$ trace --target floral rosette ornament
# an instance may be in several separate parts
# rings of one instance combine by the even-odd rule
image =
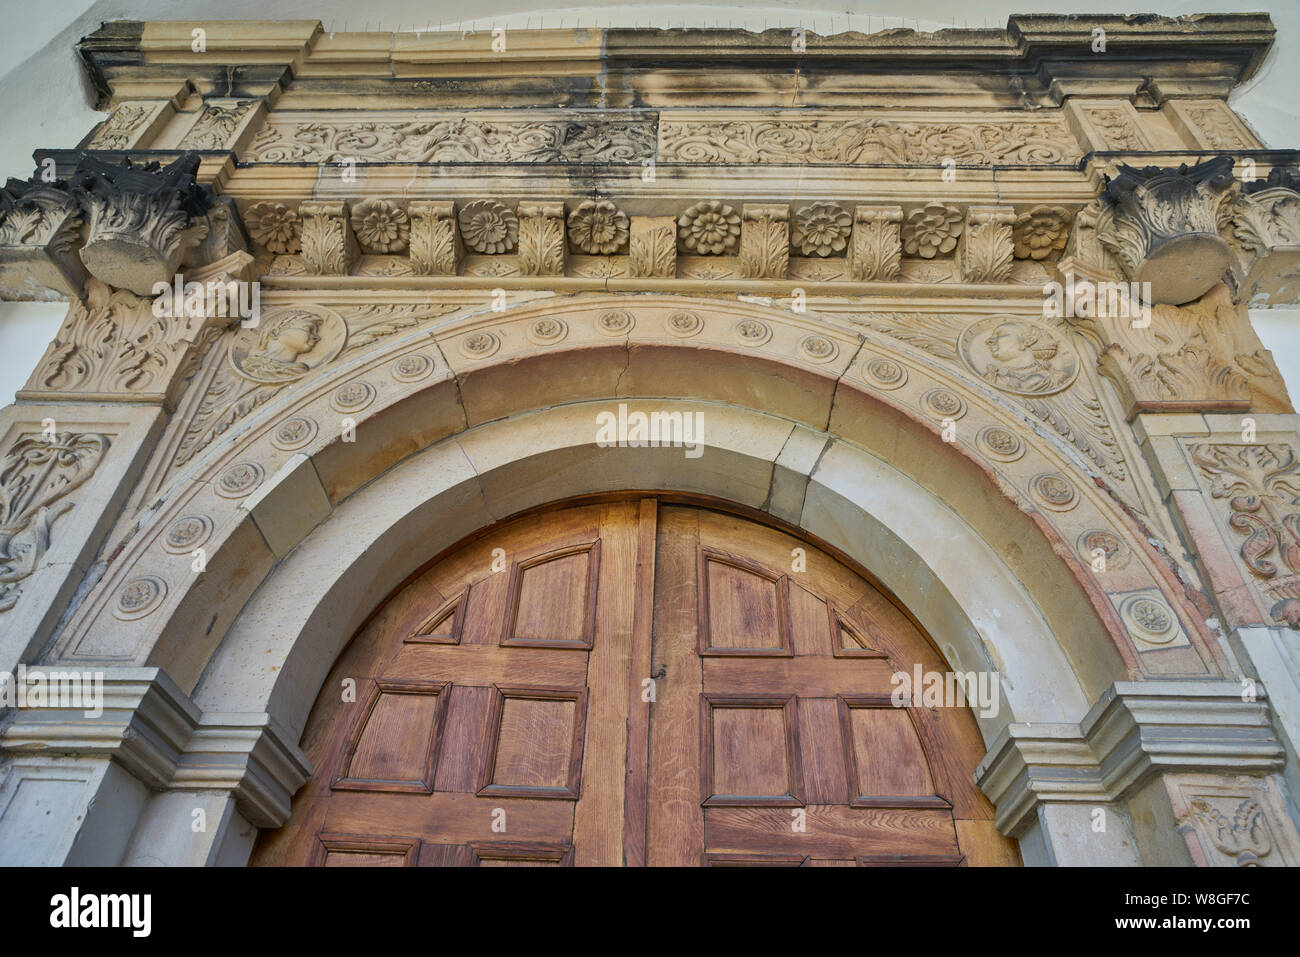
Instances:
[[[703,255],[717,255],[734,249],[739,241],[740,231],[740,217],[733,208],[718,201],[704,201],[689,207],[678,219],[679,236],[686,250]]]
[[[366,248],[380,254],[399,253],[407,249],[409,233],[409,222],[406,212],[387,200],[369,200],[361,203],[352,210],[352,225],[358,241]]]
[[[519,222],[516,214],[503,204],[493,200],[479,200],[467,204],[459,211],[458,218],[462,239],[465,245],[477,252],[487,254],[496,254],[510,252],[516,248],[519,231]]]
[[[301,223],[297,212],[280,203],[262,202],[251,206],[244,212],[244,222],[252,239],[271,253],[280,255],[296,253],[301,249]]]
[[[571,244],[577,249],[585,253],[595,255],[607,255],[615,253],[627,243],[629,235],[629,220],[626,214],[618,209],[613,202],[605,200],[587,200],[578,205],[568,216],[568,233]]]
[[[1052,252],[1062,250],[1067,243],[1069,215],[1063,207],[1038,206],[1016,217],[1013,229],[1014,252],[1015,258],[1038,260],[1046,259]]]
[[[796,211],[791,229],[791,244],[805,256],[827,257],[841,252],[846,249],[851,232],[852,220],[848,211],[833,203],[816,203]]]
[[[938,203],[930,203],[909,213],[901,231],[904,251],[909,255],[930,259],[953,250],[962,231],[962,213],[958,209]]]

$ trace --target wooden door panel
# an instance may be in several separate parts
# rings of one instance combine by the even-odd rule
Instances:
[[[289,824],[260,836],[253,863],[334,866],[557,866],[626,864],[732,866],[943,866],[1020,863],[1015,846],[995,831],[992,808],[971,780],[984,746],[968,709],[891,706],[895,671],[947,671],[943,658],[905,613],[869,581],[822,551],[785,533],[719,512],[642,500],[558,509],[517,519],[478,537],[415,576],[380,608],[336,660],[301,741],[316,772],[295,798]]]

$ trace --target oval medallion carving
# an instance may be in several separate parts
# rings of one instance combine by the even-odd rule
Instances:
[[[1020,395],[1047,395],[1066,389],[1078,375],[1078,363],[1066,340],[1053,329],[1022,317],[1008,316],[993,316],[979,319],[967,326],[959,337],[958,350],[963,362],[987,383],[1002,391]]]
[[[276,310],[264,316],[257,327],[241,328],[233,338],[228,356],[232,367],[241,377],[260,383],[283,383],[296,380],[337,357],[345,345],[347,334],[345,322],[333,311],[320,306],[310,305]]]

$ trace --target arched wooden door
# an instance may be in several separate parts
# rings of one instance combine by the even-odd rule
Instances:
[[[295,798],[290,822],[261,836],[252,863],[348,865],[938,865],[1019,863],[1018,852],[992,825],[992,808],[971,780],[984,749],[973,718],[966,708],[894,708],[890,701],[892,673],[947,670],[928,640],[880,590],[827,554],[781,531],[708,509],[643,500],[556,509],[511,521],[438,562],[397,592],[353,640],[324,684],[303,737],[316,773]]]

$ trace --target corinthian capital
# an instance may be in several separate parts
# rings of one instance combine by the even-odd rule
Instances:
[[[1193,166],[1182,165],[1176,169],[1151,166],[1140,169],[1122,165],[1101,196],[1102,211],[1097,224],[1097,237],[1133,282],[1150,283],[1151,302],[1183,305],[1202,296],[1220,281],[1232,264],[1231,250],[1219,234],[1237,191],[1232,157],[1220,156]]]
[[[42,299],[49,293],[74,297],[80,295],[86,273],[74,249],[79,240],[82,223],[81,211],[62,181],[46,184],[35,178],[28,181],[10,179],[0,193],[0,299]]]
[[[170,282],[187,251],[202,242],[208,231],[206,214],[212,202],[209,192],[194,179],[200,162],[197,154],[185,154],[164,168],[155,162],[136,167],[128,159],[118,166],[87,155],[80,163],[73,177],[70,191],[86,211],[87,237],[79,255],[87,270],[102,282],[143,296],[149,295],[157,282]]]

